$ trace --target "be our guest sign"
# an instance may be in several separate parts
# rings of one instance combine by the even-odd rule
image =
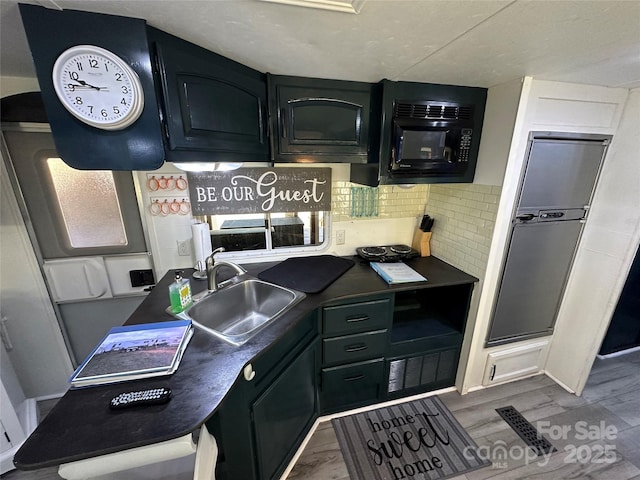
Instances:
[[[231,171],[195,172],[187,172],[191,207],[194,215],[206,215],[310,211],[329,211],[331,207],[331,168],[292,168],[243,168]]]

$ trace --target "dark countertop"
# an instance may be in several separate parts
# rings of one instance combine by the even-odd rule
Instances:
[[[197,328],[178,369],[172,376],[68,391],[44,419],[15,455],[14,462],[18,469],[29,470],[57,465],[177,438],[194,431],[213,414],[233,385],[240,378],[244,366],[260,353],[266,350],[308,313],[329,302],[366,295],[419,288],[431,288],[475,282],[479,280],[433,257],[416,258],[405,262],[427,278],[429,282],[389,286],[364,261],[352,256],[356,264],[322,292],[308,295],[305,299],[242,346],[235,347]],[[168,286],[173,280],[173,271],[169,271],[125,323],[134,324],[174,320],[165,310],[169,304]],[[144,389],[157,386],[169,386],[173,392],[172,400],[163,405],[112,411],[107,407],[111,398],[124,391]],[[250,275],[255,275],[277,263],[276,262],[244,265]],[[191,279],[192,288],[195,293],[206,289],[206,281]],[[191,278],[191,270],[184,273]]]

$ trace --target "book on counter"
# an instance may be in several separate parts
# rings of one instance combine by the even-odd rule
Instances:
[[[112,328],[72,375],[70,379],[71,388],[86,387],[172,374],[177,370],[185,350],[193,334],[193,328],[190,320],[180,320],[116,327]]]
[[[428,281],[426,278],[404,263],[400,262],[392,263],[371,262],[370,264],[374,271],[389,284],[393,284]]]

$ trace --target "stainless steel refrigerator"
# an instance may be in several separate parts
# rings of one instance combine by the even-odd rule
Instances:
[[[492,346],[548,335],[552,333],[566,283],[605,153],[611,137],[606,135],[566,134],[554,132],[531,132],[525,169],[520,187],[518,203],[512,218],[509,244],[486,344]]]

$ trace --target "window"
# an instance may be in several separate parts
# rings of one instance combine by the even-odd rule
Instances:
[[[59,158],[47,158],[46,163],[60,212],[63,225],[67,235],[67,239],[72,248],[83,248],[117,246],[126,245],[128,242],[120,206],[116,191],[113,173],[109,171],[93,171],[77,170],[67,165]]]
[[[224,247],[226,251],[269,250],[283,248],[289,248],[319,246],[327,239],[327,228],[328,212],[293,212],[287,213],[214,215],[199,217],[200,221],[208,223],[212,234],[212,248]]]
[[[42,128],[24,129],[3,131],[18,184],[43,258],[50,259],[84,256],[126,254],[147,252],[132,174],[126,171],[89,171],[73,169],[64,163],[57,152],[50,131]]]

